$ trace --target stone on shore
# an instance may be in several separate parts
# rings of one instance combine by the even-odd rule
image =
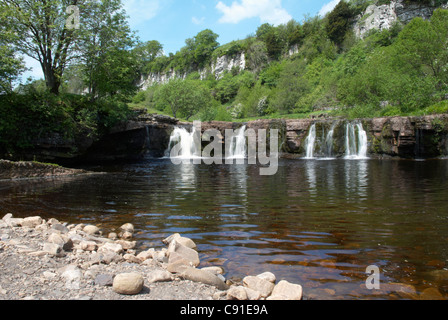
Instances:
[[[106,253],[109,251],[116,254],[120,254],[123,253],[123,246],[117,243],[104,243],[98,250],[98,252]]]
[[[273,273],[269,272],[264,272],[264,273],[257,275],[257,277],[263,279],[272,283],[275,283],[276,281],[276,277]]]
[[[248,276],[243,279],[243,282],[244,286],[256,291],[260,292],[261,297],[265,298],[271,295],[275,285],[271,282],[255,276]]]
[[[98,227],[91,225],[86,225],[83,229],[84,232],[90,235],[99,235],[100,233],[100,229]]]
[[[207,271],[203,271],[203,270],[185,266],[181,270],[178,274],[182,278],[196,282],[200,282],[209,285],[214,286],[220,290],[228,290],[228,285],[223,281],[215,275]]]
[[[138,294],[143,290],[144,280],[142,275],[138,273],[123,273],[115,276],[113,283],[113,289],[116,293],[126,295],[134,295]]]
[[[169,271],[165,270],[157,270],[152,272],[147,275],[148,283],[163,282],[171,281],[173,280],[173,276]]]
[[[132,233],[130,234],[134,233],[134,228],[133,224],[129,223],[127,223],[123,225],[120,228],[122,231]]]
[[[67,234],[69,231],[69,229],[65,226],[59,223],[56,223],[52,224],[51,228],[58,231],[63,234]]]
[[[164,243],[168,245],[170,245],[174,239],[176,242],[185,246],[191,249],[196,249],[197,246],[196,245],[194,241],[189,238],[185,237],[183,237],[178,233],[176,233],[172,235],[161,241]]]
[[[97,250],[98,248],[97,242],[84,240],[80,242],[79,246],[82,250],[92,252]]]
[[[41,217],[37,216],[33,217],[30,217],[24,218],[21,225],[24,227],[34,228],[37,226],[42,224],[43,223],[43,219]]]
[[[51,233],[47,240],[48,243],[51,243],[59,245],[64,251],[68,251],[72,249],[73,247],[73,241],[68,237],[67,236],[56,233]]]
[[[275,286],[270,297],[267,298],[267,300],[302,300],[302,295],[303,293],[302,286],[296,284],[292,284],[287,281],[283,280],[276,285]]]
[[[46,242],[43,246],[43,251],[53,256],[60,257],[64,256],[64,252],[62,246],[58,245],[58,244]]]
[[[199,256],[197,252],[193,249],[187,247],[177,242],[177,240],[173,240],[170,244],[168,250],[168,256],[169,258],[168,263],[175,263],[181,260],[187,265],[191,265],[195,267],[200,264]]]
[[[153,248],[150,249],[139,253],[136,257],[142,261],[140,262],[143,262],[149,259],[153,259],[155,251],[155,249]]]
[[[228,290],[227,291],[227,299],[230,300],[239,300],[243,301],[244,300],[248,300],[247,292],[243,286],[233,286]]]

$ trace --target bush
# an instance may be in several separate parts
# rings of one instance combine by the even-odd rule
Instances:
[[[91,103],[87,97],[67,94],[56,96],[45,91],[41,92],[35,90],[31,87],[26,87],[24,92],[5,95],[0,95],[0,138],[0,149],[2,153],[7,152],[13,154],[19,153],[25,149],[33,147],[37,139],[44,138],[50,134],[57,133],[66,139],[73,140],[80,136],[91,136],[95,137],[105,133],[112,127],[120,122],[128,119],[131,113],[126,103],[110,99],[102,99]]]
[[[430,106],[426,108],[425,111],[426,114],[441,114],[448,113],[448,101],[446,100],[445,100]]]

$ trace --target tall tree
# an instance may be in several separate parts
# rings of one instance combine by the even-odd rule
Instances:
[[[52,93],[58,94],[61,81],[64,70],[74,54],[73,45],[78,33],[77,29],[72,27],[67,24],[69,17],[74,13],[67,10],[69,6],[81,6],[85,1],[83,0],[0,0],[0,9],[4,14],[5,23],[13,34],[20,35],[14,39],[12,44],[15,50],[38,61],[41,65],[47,86]]]
[[[85,9],[90,13],[90,17],[82,22],[82,30],[77,47],[80,54],[77,62],[83,66],[84,79],[89,93],[92,99],[107,95],[114,95],[119,92],[127,95],[132,93],[135,89],[136,74],[138,69],[136,55],[132,54],[131,50],[135,43],[135,38],[129,27],[126,14],[123,8],[120,0],[90,0],[86,5]]]
[[[343,0],[339,2],[332,12],[328,14],[328,23],[326,28],[328,36],[336,45],[341,45],[350,26],[350,20],[353,16],[353,12],[348,3]]]
[[[139,65],[139,71],[140,75],[148,73],[148,68],[150,68],[150,64],[157,58],[162,57],[163,53],[163,45],[159,42],[155,40],[144,42],[142,43],[138,43],[132,51],[135,55]]]
[[[13,84],[17,79],[20,74],[26,69],[21,58],[16,55],[14,50],[10,43],[15,37],[15,35],[10,33],[4,24],[0,24],[0,93],[11,92],[13,89]],[[0,21],[5,21],[4,16],[5,12],[0,12]]]

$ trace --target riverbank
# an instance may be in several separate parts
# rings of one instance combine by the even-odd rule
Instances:
[[[0,180],[13,180],[22,179],[45,178],[57,177],[66,176],[75,176],[85,174],[92,174],[94,173],[85,170],[79,169],[66,168],[55,164],[50,164],[42,163],[31,161],[19,161],[15,162],[6,160],[0,160]]]
[[[278,281],[272,273],[268,272],[255,276],[245,277],[241,283],[232,283],[222,277],[223,271],[220,267],[200,268],[199,256],[193,241],[178,234],[172,235],[163,241],[167,247],[160,250],[151,249],[140,251],[133,239],[133,224],[125,224],[115,232],[110,232],[106,237],[98,227],[91,225],[63,223],[55,219],[44,220],[40,217],[14,218],[12,214],[6,214],[0,221],[0,300],[266,300],[302,300],[302,286],[283,281]]]

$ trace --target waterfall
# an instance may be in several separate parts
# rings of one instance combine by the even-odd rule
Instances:
[[[333,142],[334,133],[337,123],[334,123],[331,127],[329,132],[328,133],[325,138],[325,152],[327,157],[330,158],[332,157],[333,150],[333,146],[334,140]]]
[[[367,155],[368,143],[367,134],[363,127],[361,123],[348,123],[346,126],[346,159],[366,159]]]
[[[233,138],[229,147],[229,159],[245,159],[246,157],[247,151],[246,138],[245,134],[246,130],[246,126],[244,126],[239,129],[235,131],[235,134]]]
[[[174,146],[179,145],[180,149],[178,153],[178,158],[185,159],[191,159],[200,157],[201,152],[200,147],[195,145],[194,137],[196,133],[196,129],[194,127],[191,133],[184,128],[176,127],[171,135],[169,144],[168,148],[165,153],[166,156],[169,157],[172,149]]]
[[[305,141],[306,153],[306,159],[313,159],[314,157],[314,153],[316,138],[316,124],[313,124],[310,129],[309,135],[308,136]]]

